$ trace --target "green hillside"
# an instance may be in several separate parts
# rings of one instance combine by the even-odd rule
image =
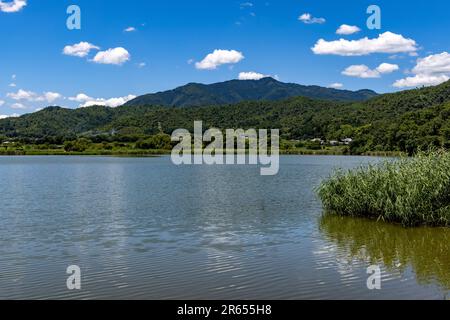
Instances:
[[[290,83],[283,83],[271,78],[264,78],[260,80],[251,80],[245,81],[235,80],[208,85],[193,83],[168,91],[140,96],[128,102],[127,105],[133,106],[152,105],[176,107],[204,106],[213,105],[233,104],[245,101],[275,101],[282,100],[293,97],[301,96],[316,99],[321,99],[339,101],[364,101],[377,95],[374,91],[368,90],[352,91],[327,88],[316,86],[306,86]]]
[[[61,142],[83,137],[100,141],[104,139],[108,141],[130,139],[135,141],[162,132],[170,135],[177,128],[192,129],[194,120],[203,120],[205,128],[216,127],[223,129],[228,128],[280,128],[284,140],[301,140],[305,141],[315,138],[321,138],[329,141],[350,138],[354,140],[350,147],[351,153],[358,154],[370,151],[400,151],[412,153],[419,148],[426,148],[431,145],[439,147],[450,147],[450,81],[435,87],[425,88],[378,96],[365,102],[350,103],[315,100],[303,97],[292,98],[281,101],[258,101],[242,102],[237,104],[187,108],[172,108],[152,106],[123,106],[118,108],[96,107],[74,109],[64,109],[57,107],[50,107],[39,112],[20,117],[0,120],[0,134],[3,140],[17,140],[26,143],[38,143]]]

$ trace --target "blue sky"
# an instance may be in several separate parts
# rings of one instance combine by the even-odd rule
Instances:
[[[166,1],[42,0],[0,0],[0,32],[2,43],[0,54],[0,117],[29,113],[49,105],[57,105],[74,108],[95,103],[115,106],[135,95],[170,89],[191,82],[211,83],[244,77],[273,76],[284,82],[328,86],[333,85],[352,90],[367,88],[383,93],[442,82],[450,78],[450,43],[448,39],[450,2],[441,0],[417,1],[378,1],[348,0],[344,2],[294,0],[207,1],[203,0],[181,1]],[[366,25],[367,7],[374,3],[381,8],[382,30],[369,30]],[[81,30],[67,30],[67,7],[74,4],[81,8]],[[351,26],[346,34],[337,34],[338,28],[344,24]],[[359,32],[349,34],[358,26]],[[92,50],[80,50],[90,45]],[[316,45],[320,39],[324,39],[324,43]],[[135,30],[126,32],[131,26]]]

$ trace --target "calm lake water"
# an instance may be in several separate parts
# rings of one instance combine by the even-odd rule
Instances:
[[[0,299],[9,299],[234,299],[367,299],[394,298],[446,299],[450,296],[450,230],[425,228],[409,229],[365,220],[323,216],[321,204],[312,189],[336,167],[350,168],[380,159],[359,157],[315,157],[286,156],[281,159],[280,174],[274,177],[262,177],[257,166],[173,166],[169,157],[153,158],[66,157],[0,157]],[[82,269],[82,291],[69,291],[66,286],[66,267],[77,264]],[[382,268],[382,289],[373,291],[367,289],[367,268],[375,263]]]

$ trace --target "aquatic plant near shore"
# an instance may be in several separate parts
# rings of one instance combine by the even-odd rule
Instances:
[[[385,161],[381,164],[371,165],[347,172],[337,171],[320,185],[318,189],[318,194],[326,211],[334,214],[357,217],[365,217],[400,223],[405,226],[429,225],[434,226],[450,226],[450,153],[443,151],[431,151],[426,153],[421,151],[414,158],[402,158],[396,161]]]

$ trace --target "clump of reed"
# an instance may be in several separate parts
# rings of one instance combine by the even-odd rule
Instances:
[[[364,217],[391,222],[400,223],[405,226],[417,226],[422,225],[450,227],[450,153],[445,151],[429,151],[427,152],[419,152],[414,158],[401,158],[396,161],[385,161],[380,164],[366,166],[345,172],[341,170],[337,171],[320,185],[317,191],[323,203],[324,208],[327,212],[345,216]]]

